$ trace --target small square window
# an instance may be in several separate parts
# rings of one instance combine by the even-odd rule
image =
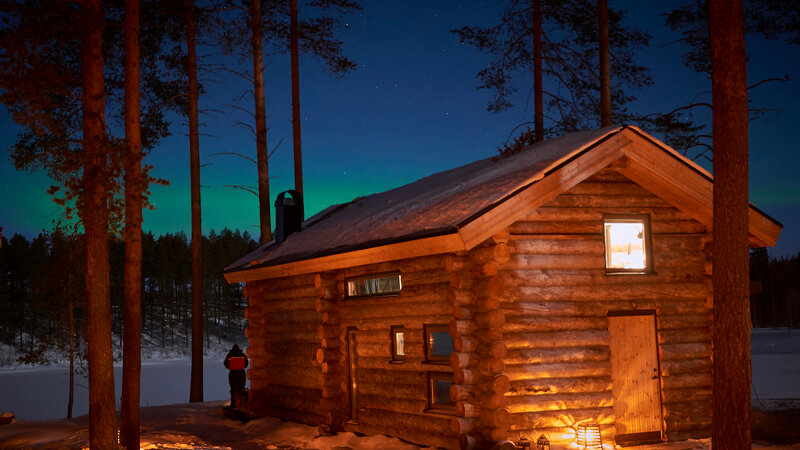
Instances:
[[[632,216],[623,216],[605,215],[603,219],[604,223],[604,234],[606,269],[609,273],[646,273],[652,271],[652,256],[650,240],[650,228],[649,217],[644,215]]]
[[[349,279],[346,281],[346,297],[350,298],[371,296],[394,295],[400,292],[402,285],[400,272],[399,273],[387,274]]]
[[[392,358],[391,363],[401,363],[405,361],[404,340],[404,327],[398,325],[396,326],[391,326],[391,346]]]
[[[428,372],[428,410],[432,411],[448,413],[455,413],[455,403],[451,400],[449,391],[453,383],[453,374],[442,372]]]
[[[426,346],[426,358],[425,362],[429,363],[444,364],[449,364],[450,354],[454,351],[453,346],[453,340],[448,331],[448,325],[444,324],[424,324],[424,335]]]

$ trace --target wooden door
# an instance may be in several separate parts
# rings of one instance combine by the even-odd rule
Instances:
[[[358,421],[358,412],[359,408],[358,399],[358,364],[357,341],[357,330],[354,328],[348,328],[347,331],[348,375],[349,396],[350,406],[350,420],[356,422]]]
[[[662,440],[662,416],[660,386],[660,373],[657,349],[655,315],[654,311],[609,312],[610,349],[612,369],[612,383],[617,443],[637,443],[658,441]]]

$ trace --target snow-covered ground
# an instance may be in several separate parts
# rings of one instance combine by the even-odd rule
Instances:
[[[0,411],[13,411],[18,420],[45,420],[65,418],[67,413],[69,372],[68,367],[58,366],[47,366],[35,368],[7,369],[0,371]],[[176,360],[144,361],[142,366],[141,385],[141,406],[153,406],[188,402],[190,379],[190,359]],[[222,363],[223,357],[204,359],[204,400],[209,401],[226,399],[230,397],[227,376],[228,372]],[[88,413],[88,381],[85,374],[75,376],[73,417],[77,417]],[[117,408],[121,397],[122,367],[116,364],[114,373],[116,390]]]

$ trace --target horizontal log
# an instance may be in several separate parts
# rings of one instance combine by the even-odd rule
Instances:
[[[507,347],[503,341],[494,341],[489,344],[488,349],[488,354],[491,358],[496,359],[502,359],[506,357],[507,351]]]
[[[473,274],[468,271],[461,270],[463,271],[458,271],[450,272],[450,278],[449,282],[451,288],[455,289],[468,290],[472,287],[474,279]]]
[[[599,289],[593,286],[565,286],[541,287],[519,286],[519,297],[521,301],[564,301],[568,300],[581,301],[646,300],[656,298],[660,299],[691,300],[704,299],[709,292],[708,286],[704,283],[660,283],[642,284],[635,284],[616,286],[604,289]]]
[[[479,326],[483,328],[499,328],[503,326],[506,322],[505,316],[502,312],[497,310],[492,310],[494,311],[481,312],[475,315],[475,323]]]
[[[516,321],[518,316],[524,316],[529,315],[550,317],[561,316],[571,320],[576,317],[584,317],[605,318],[609,311],[633,310],[642,309],[655,309],[658,316],[663,315],[701,314],[710,312],[706,301],[700,298],[691,300],[664,300],[658,299],[599,301],[548,301],[538,302],[526,301],[504,302],[500,305],[501,310],[506,314],[507,322],[512,323]]]
[[[607,317],[554,316],[550,315],[546,316],[542,315],[510,315],[507,319],[505,324],[502,328],[504,333],[538,332],[555,331],[572,331],[595,330],[602,330],[608,328],[608,321]]]
[[[527,412],[552,411],[568,411],[574,409],[597,408],[605,407],[613,405],[613,395],[609,392],[602,392],[600,393],[562,394],[553,394],[530,396],[519,396],[509,397],[507,408],[511,414]]]
[[[582,221],[572,220],[528,221],[517,221],[508,228],[512,236],[537,235],[581,235],[592,234],[602,236],[602,222],[597,220],[586,220]],[[706,226],[694,220],[651,220],[651,232],[654,236],[667,234],[672,235],[701,235],[707,232]]]
[[[538,348],[586,347],[591,347],[608,346],[610,341],[608,330],[590,330],[588,331],[567,331],[524,333],[508,333],[504,334],[504,340],[508,350],[514,349],[525,348],[533,349]]]
[[[453,306],[457,306],[474,305],[476,297],[472,291],[463,289],[449,289],[447,295],[447,300],[449,305]]]
[[[603,346],[601,347],[576,347],[554,348],[518,349],[508,350],[504,362],[509,365],[538,364],[569,363],[587,361],[608,361],[610,358],[610,352],[608,347]]]
[[[564,196],[589,195],[596,194],[607,195],[652,196],[654,195],[634,182],[622,182],[602,181],[591,179],[593,180],[586,180],[576,185],[558,197],[553,201],[549,202],[548,205],[553,204],[554,201]]]
[[[612,392],[612,382],[610,375],[599,377],[569,378],[556,378],[524,379],[510,382],[510,388],[506,395],[510,397],[521,395],[530,396],[534,395],[555,394],[570,394],[608,392]]]
[[[296,411],[319,414],[319,407],[321,396],[321,391],[319,388],[311,389],[288,385],[276,384],[269,384],[264,390],[266,400],[277,407],[298,410]]]
[[[511,415],[508,409],[504,407],[505,408],[487,409],[483,410],[480,416],[480,422],[486,426],[502,428],[509,428],[511,423]]]
[[[443,257],[443,266],[446,271],[451,272],[468,269],[473,265],[466,253],[455,255],[457,254],[448,254]]]
[[[461,320],[468,320],[473,318],[477,312],[477,308],[471,305],[465,306],[456,305],[452,307],[452,315],[454,319]]]
[[[481,342],[476,338],[472,336],[458,336],[453,339],[453,345],[454,351],[459,352],[476,352]]]
[[[504,373],[512,382],[522,380],[536,380],[550,378],[572,378],[595,377],[603,377],[610,376],[611,372],[611,366],[610,362],[578,362],[574,363],[539,364],[532,366],[527,364],[519,365],[506,365]]]
[[[479,416],[481,412],[482,408],[480,406],[464,401],[458,401],[455,405],[455,409],[457,417],[466,418],[474,418]]]
[[[561,207],[542,206],[528,213],[522,220],[527,221],[603,221],[603,214],[645,214],[650,215],[652,221],[661,220],[693,220],[691,216],[672,206],[660,207],[611,207],[595,208]]]
[[[664,361],[704,359],[709,360],[711,356],[711,342],[693,343],[665,344],[659,345],[661,352],[661,360]]]
[[[706,359],[690,359],[671,361],[661,359],[661,370],[662,376],[669,376],[681,374],[711,372],[711,362],[710,357]]]
[[[371,395],[360,393],[359,397],[359,405],[361,408],[376,409],[381,409],[395,411],[399,413],[405,413],[418,414],[423,412],[427,407],[427,398],[417,399],[410,399],[400,398],[384,395]]]
[[[384,299],[377,303],[374,302],[368,305],[362,305],[358,307],[346,306],[341,305],[339,309],[340,316],[348,321],[365,319],[380,318],[388,318],[413,315],[440,314],[449,314],[451,310],[446,300],[446,295],[432,294],[427,300],[411,302],[394,302],[392,298]]]
[[[431,415],[422,413],[418,414],[400,413],[393,411],[375,408],[370,408],[359,411],[358,418],[360,422],[372,425],[397,428],[409,430],[414,430],[431,433],[440,433],[445,434],[450,433],[450,418]]]
[[[703,373],[697,373],[675,374],[662,378],[662,385],[663,389],[692,388],[709,388],[712,384],[712,378],[710,372],[705,372]]]
[[[395,370],[395,368],[402,365],[392,365],[390,369],[369,369],[359,368],[358,377],[360,382],[377,385],[401,385],[422,386],[423,390],[427,385],[427,376],[426,371],[400,370]]]
[[[663,389],[664,407],[669,411],[671,403],[699,402],[709,402],[712,395],[712,390],[710,386],[706,388],[685,388]]]
[[[503,243],[496,243],[498,244],[474,248],[475,249],[470,250],[469,255],[470,259],[476,264],[485,263],[495,263],[502,264],[508,261],[511,253],[511,250],[507,244]]]
[[[502,359],[487,358],[475,353],[452,352],[450,355],[450,367],[455,371],[459,369],[472,369],[477,368],[487,373],[501,373],[504,366]]]
[[[454,417],[450,419],[450,429],[451,433],[458,434],[466,434],[471,432],[476,422],[474,418],[464,418]]]
[[[370,332],[387,333],[391,326],[396,325],[400,325],[405,327],[407,331],[417,329],[422,330],[423,324],[440,323],[448,323],[452,318],[452,313],[444,301],[442,311],[426,315],[422,315],[417,311],[408,311],[406,315],[402,315],[394,317],[378,317],[355,319],[350,318],[343,312],[340,323],[343,329],[347,327],[354,327],[358,329],[359,336],[364,332]]]
[[[414,385],[389,383],[390,384],[376,384],[367,382],[359,375],[359,387],[358,385],[359,394],[394,398],[399,399],[427,401],[427,385],[425,382]]]
[[[569,429],[574,431],[575,424],[581,422],[590,421],[595,422],[601,425],[613,425],[615,417],[611,406],[598,408],[576,408],[572,409],[567,413],[554,410],[550,411],[526,412],[519,412],[511,415],[511,419],[510,430],[534,430],[550,428],[553,429]]]
[[[291,287],[283,289],[277,288],[272,288],[260,290],[259,294],[247,298],[256,298],[261,300],[272,301],[278,301],[287,299],[304,298],[315,298],[319,296],[319,289],[312,285],[306,285],[299,287]]]
[[[324,362],[338,361],[342,358],[343,354],[338,349],[318,348],[316,351],[315,356],[316,362],[320,364]]]
[[[478,326],[475,321],[471,320],[458,320],[454,319],[450,321],[448,330],[451,337],[455,338],[459,336],[471,335],[475,334],[478,330]]]
[[[620,285],[626,285],[678,283],[703,283],[708,279],[704,274],[679,268],[668,269],[659,267],[657,273],[644,276],[609,276],[601,266],[591,269],[584,270],[548,269],[524,269],[500,272],[500,276],[506,286],[512,287],[517,286],[543,287],[554,286],[594,286],[611,288]]]
[[[626,193],[615,194],[609,193],[597,193],[595,194],[582,194],[578,195],[564,194],[560,195],[546,205],[550,207],[609,208],[646,208],[650,207],[665,208],[672,206],[658,197],[648,193],[642,193],[638,194]]]
[[[709,310],[709,314],[696,314],[670,315],[662,314],[657,316],[658,327],[659,331],[674,329],[701,328],[710,328],[711,324],[711,315]]]
[[[324,272],[314,274],[313,285],[318,288],[325,286],[336,286],[339,280],[335,272]]]
[[[477,298],[483,298],[494,297],[497,298],[502,297],[506,295],[507,291],[502,279],[498,276],[490,276],[492,277],[478,279],[473,284],[472,289]]]

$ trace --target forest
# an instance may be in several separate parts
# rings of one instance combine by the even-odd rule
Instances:
[[[69,310],[73,311],[74,336],[78,356],[85,354],[84,270],[83,240],[81,235],[68,234],[58,228],[53,232],[41,233],[30,241],[22,235],[4,238],[0,250],[0,307],[5,312],[0,318],[0,343],[5,349],[0,366],[22,363],[46,364],[65,359],[68,355],[70,331]],[[142,338],[145,356],[172,355],[188,355],[191,329],[191,248],[186,235],[181,232],[156,236],[151,233],[143,234]],[[249,233],[224,229],[203,237],[203,316],[204,345],[206,349],[243,341],[246,321],[242,313],[246,303],[239,284],[229,285],[222,275],[222,268],[257,247]],[[750,271],[753,288],[751,294],[751,319],[754,327],[785,327],[800,328],[800,254],[789,257],[771,257],[763,247],[750,251]],[[115,359],[121,358],[123,314],[123,266],[124,242],[115,238],[110,244],[112,325]]]
[[[28,363],[46,364],[68,358],[71,325],[78,359],[85,359],[86,326],[85,322],[83,237],[57,229],[53,232],[42,233],[30,240],[19,234],[3,239],[0,256],[0,307],[4,312],[0,317],[0,344],[3,348],[0,366]],[[189,354],[189,338],[191,331],[191,250],[186,234],[179,233],[156,236],[148,232],[143,235],[142,347],[145,358],[160,355],[180,356]],[[212,231],[203,238],[203,324],[205,348],[244,341],[245,319],[243,315],[244,301],[240,284],[229,285],[222,276],[222,268],[255,248],[257,244],[248,233],[225,229],[219,232]],[[124,244],[119,238],[110,241],[110,281],[112,326],[115,360],[121,358],[123,329],[123,266]],[[69,320],[71,310],[73,321]]]

